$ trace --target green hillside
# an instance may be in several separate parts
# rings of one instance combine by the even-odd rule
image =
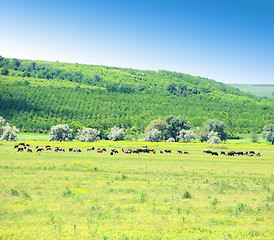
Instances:
[[[128,133],[140,135],[151,120],[171,115],[184,115],[194,127],[201,126],[207,119],[217,119],[228,123],[228,131],[232,134],[255,132],[261,132],[262,127],[269,123],[274,121],[273,110],[273,101],[257,97],[213,80],[170,71],[147,71],[101,66],[53,62],[31,61],[26,60],[10,59],[0,57],[0,97],[0,114],[11,124],[16,126],[23,132],[47,132],[52,125],[64,123],[100,129],[104,133],[115,125],[124,127]]]

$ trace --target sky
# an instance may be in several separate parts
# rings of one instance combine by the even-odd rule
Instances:
[[[168,70],[209,78],[223,83],[274,84],[274,1],[270,0],[179,0],[91,0],[87,1],[81,0],[74,1],[52,0],[43,1],[31,0],[0,0],[0,56],[12,58],[79,63],[130,68],[145,70]]]

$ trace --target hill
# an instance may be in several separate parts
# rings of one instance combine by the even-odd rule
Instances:
[[[227,84],[232,87],[237,88],[242,91],[246,92],[263,97],[267,97],[273,100],[274,100],[274,85],[272,84]]]
[[[0,114],[9,122],[19,128],[24,132],[47,132],[52,125],[64,123],[69,125],[91,127],[102,130],[103,134],[115,125],[124,127],[128,134],[136,135],[140,134],[151,120],[171,115],[184,115],[194,127],[201,126],[207,119],[216,119],[224,121],[228,124],[230,135],[234,134],[254,132],[260,132],[263,126],[274,121],[273,112],[273,101],[257,97],[213,80],[181,73],[166,71],[149,71],[92,65],[10,59],[0,57],[0,73]]]

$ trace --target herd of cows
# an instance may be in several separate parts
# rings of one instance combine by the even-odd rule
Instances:
[[[156,154],[156,150],[152,148],[148,148],[146,144],[141,148],[132,150],[134,149],[123,148],[122,147],[121,152],[125,154],[131,154],[150,153]],[[255,151],[249,151],[245,152],[241,151],[238,152],[232,151],[227,152],[221,151],[220,155],[231,156],[240,155],[255,156],[253,155],[260,156],[262,155],[259,153],[255,153]],[[36,152],[49,151],[61,152],[65,152],[64,148],[57,147],[53,148],[49,145],[45,145],[45,147],[38,146],[34,147]],[[17,149],[17,152],[27,151],[28,152],[32,152],[34,151],[30,148],[30,144],[27,144],[22,142],[14,146],[14,149]],[[95,151],[98,153],[108,152],[106,148],[99,148],[95,149],[95,147],[90,147],[86,149],[88,150],[86,151]],[[203,153],[207,154],[211,154],[213,156],[219,156],[218,152],[209,150],[203,150]],[[79,148],[69,148],[68,152],[81,152],[83,151]],[[120,152],[116,149],[111,149],[109,154],[112,155],[119,153]],[[167,153],[171,154],[172,150],[160,150],[159,153],[162,154]],[[189,151],[185,151],[177,150],[178,155],[179,154],[189,154]]]

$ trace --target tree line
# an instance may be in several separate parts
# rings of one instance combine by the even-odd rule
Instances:
[[[180,73],[165,71],[147,71],[101,66],[20,60],[0,57],[0,66],[1,70],[0,81],[0,114],[6,118],[11,124],[15,125],[23,132],[33,132],[48,133],[52,125],[65,124],[90,128],[101,129],[101,137],[106,136],[113,126],[118,126],[133,134],[141,136],[148,124],[155,119],[163,119],[167,116],[172,115],[178,116],[182,114],[187,117],[194,127],[202,127],[205,122],[210,119],[217,119],[226,123],[229,138],[236,137],[240,134],[249,133],[259,133],[265,125],[274,121],[273,114],[273,101],[253,96],[212,80]]]

